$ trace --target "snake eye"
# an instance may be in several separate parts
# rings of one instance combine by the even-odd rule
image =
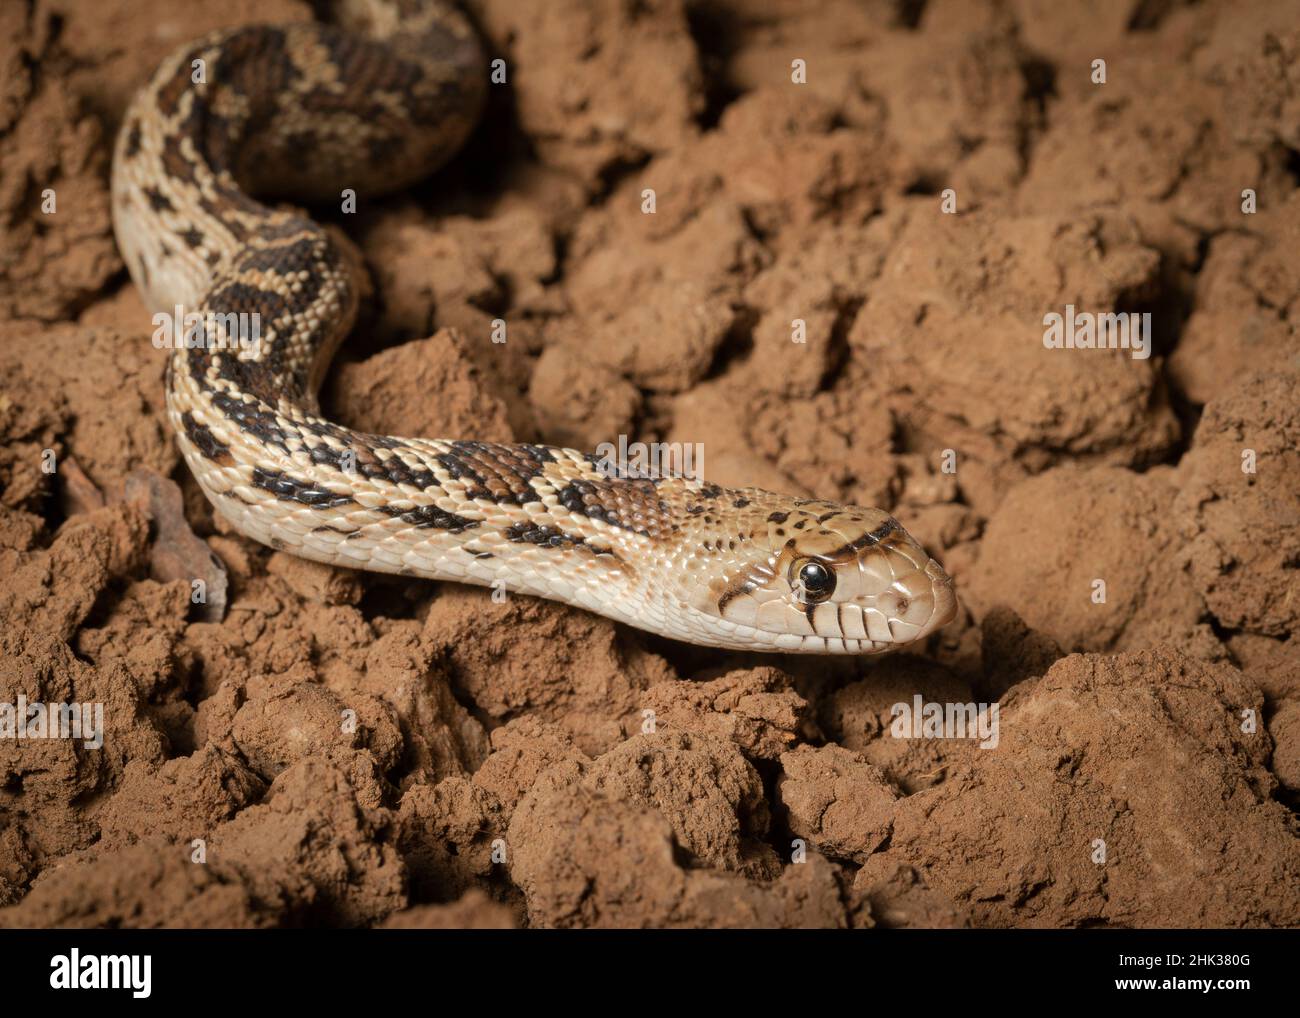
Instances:
[[[835,589],[836,581],[834,572],[824,564],[816,561],[806,561],[793,570],[796,574],[796,581],[793,585],[797,590],[801,590],[806,600],[811,603],[818,603],[829,598]]]

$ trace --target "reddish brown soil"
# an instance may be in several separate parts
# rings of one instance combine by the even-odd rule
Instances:
[[[735,655],[672,644],[549,602],[323,568],[243,541],[216,519],[179,462],[162,409],[163,354],[117,254],[109,222],[109,143],[128,98],[168,48],[213,26],[311,17],[298,0],[34,0],[0,8],[0,702],[102,702],[105,742],[0,741],[0,925],[823,926],[1300,926],[1300,258],[1300,3],[794,2],[763,0],[474,0],[469,7],[510,74],[464,156],[428,186],[336,219],[365,255],[374,286],[363,323],[325,385],[324,406],[349,426],[402,434],[594,444],[630,437],[705,443],[708,479],[883,506],[897,515],[955,575],[961,617],[918,652],[860,661]],[[1043,349],[1042,315],[1065,306],[1153,313],[1155,356]],[[891,736],[891,707],[919,696],[939,703],[1000,702],[999,743]],[[186,577],[225,567],[226,605],[197,612]],[[494,318],[509,323],[506,344],[489,341]],[[807,343],[790,342],[791,319],[806,320]],[[957,214],[942,214],[942,189],[955,189]]]

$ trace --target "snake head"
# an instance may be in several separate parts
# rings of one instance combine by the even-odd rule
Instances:
[[[734,556],[695,607],[719,619],[731,639],[791,652],[863,654],[879,653],[923,639],[953,619],[958,604],[950,578],[894,518],[880,510],[801,500],[777,510],[766,504],[766,535],[761,524],[751,529],[748,553]]]

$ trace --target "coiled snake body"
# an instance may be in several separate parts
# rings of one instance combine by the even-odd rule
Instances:
[[[171,351],[166,379],[169,415],[188,466],[215,507],[245,536],[312,560],[362,569],[487,585],[565,602],[674,639],[724,648],[819,653],[874,653],[922,638],[950,620],[957,606],[948,577],[893,518],[879,510],[721,487],[696,480],[608,474],[591,455],[537,444],[501,445],[465,439],[410,439],[359,433],[321,418],[314,395],[331,355],[353,323],[357,307],[356,267],[325,231],[304,216],[258,204],[249,194],[337,200],[345,186],[370,195],[407,186],[449,158],[472,129],[487,84],[478,40],[458,13],[415,0],[340,6],[338,27],[315,24],[221,30],[173,53],[131,104],[116,144],[112,188],[115,235],[135,282],[153,309],[197,311],[205,323],[205,343]],[[260,340],[243,346],[230,341],[230,316],[259,315]]]

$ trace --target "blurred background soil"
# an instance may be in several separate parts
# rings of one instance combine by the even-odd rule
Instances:
[[[162,410],[163,351],[116,251],[109,220],[109,149],[127,100],[169,49],[212,27],[313,17],[299,0],[29,0],[0,7],[0,700],[103,702],[107,731],[99,751],[63,739],[0,744],[0,925],[245,926],[1215,926],[1300,924],[1300,257],[1300,2],[1005,0],[473,0],[469,10],[508,72],[467,151],[435,180],[394,199],[361,197],[357,216],[317,212],[356,241],[373,277],[363,321],[326,382],[325,410],[353,427],[410,435],[541,441],[585,448],[619,437],[704,443],[707,479],[880,506],[895,513],[955,575],[964,613],[921,651],[865,660],[761,657],[675,645],[553,603],[321,567],[245,542],[214,517],[178,459]],[[1042,315],[1066,305],[1153,315],[1155,354],[1044,350]],[[1000,743],[890,738],[891,706],[916,696],[939,702],[1001,702]],[[199,611],[170,556],[196,562],[185,520],[226,572],[225,607]]]

